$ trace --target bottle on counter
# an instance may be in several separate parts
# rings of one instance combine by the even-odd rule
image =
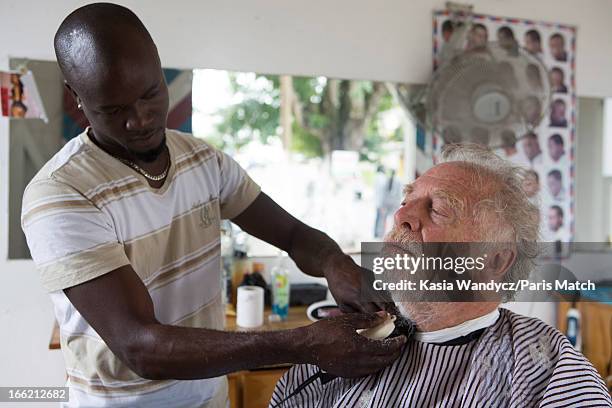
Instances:
[[[251,271],[248,271],[244,274],[243,279],[239,286],[258,286],[263,288],[261,289],[267,290],[267,284],[263,276],[264,270],[264,264],[257,262],[253,262]]]
[[[252,270],[250,282],[251,285],[259,286],[264,289],[264,302],[265,306],[270,307],[271,305],[271,288],[266,280],[265,264],[261,262],[252,262]]]
[[[231,282],[232,292],[231,300],[234,307],[236,307],[237,299],[237,288],[239,287],[248,271],[247,253],[241,250],[235,250],[234,252],[232,268],[232,278]]]
[[[222,301],[224,306],[229,304],[233,302],[232,283],[232,265],[233,261],[231,256],[223,256],[221,261],[222,273]]]
[[[221,257],[222,279],[222,297],[224,306],[232,302],[232,275],[233,253],[233,247],[231,227],[229,221],[223,219],[221,226]]]
[[[288,255],[283,252],[279,257],[276,264],[272,269],[271,273],[272,289],[272,314],[278,316],[282,320],[286,320],[288,315],[289,307],[289,295],[290,293]]]
[[[576,350],[581,351],[582,346],[581,331],[581,324],[580,322],[581,318],[580,311],[576,307],[575,301],[573,302],[566,315],[567,323],[567,331],[566,335],[571,344]]]
[[[252,265],[252,273],[257,273],[261,275],[263,277],[265,270],[265,265],[261,262],[253,262]]]

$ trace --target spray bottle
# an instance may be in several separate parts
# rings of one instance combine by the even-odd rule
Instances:
[[[286,320],[288,315],[289,305],[289,297],[290,291],[289,276],[288,257],[286,253],[282,252],[278,258],[277,264],[271,269],[272,291],[272,313],[278,316],[282,320]]]

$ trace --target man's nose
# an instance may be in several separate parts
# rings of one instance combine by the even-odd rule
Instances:
[[[421,230],[421,225],[415,206],[409,204],[405,204],[396,211],[394,215],[394,220],[397,227],[403,227],[407,228],[411,231],[415,232]]]
[[[129,131],[147,130],[153,122],[154,118],[152,112],[144,101],[137,101],[134,106],[132,114],[128,119],[126,123],[126,129]]]

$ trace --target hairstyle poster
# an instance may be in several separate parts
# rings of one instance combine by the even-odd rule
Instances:
[[[576,133],[576,105],[575,82],[576,28],[568,25],[523,19],[474,14],[471,27],[467,34],[467,48],[471,42],[486,43],[490,41],[505,42],[516,41],[523,50],[538,57],[547,69],[551,87],[550,105],[538,126],[522,135],[515,135],[506,141],[502,136],[502,146],[495,150],[498,155],[527,169],[524,188],[530,198],[539,205],[541,217],[540,239],[546,242],[573,241],[574,229],[574,152]],[[439,64],[439,55],[441,47],[452,36],[453,26],[449,11],[436,11],[433,18],[433,56],[434,68]],[[433,147],[434,159],[440,152],[442,139],[434,136]]]
[[[21,118],[38,118],[47,121],[47,117],[43,108],[42,102],[31,71],[21,72],[0,71],[0,107],[2,116],[20,119]]]

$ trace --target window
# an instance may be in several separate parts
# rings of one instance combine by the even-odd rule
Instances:
[[[389,84],[381,82],[331,79],[324,77],[296,77],[213,70],[195,70],[193,85],[193,133],[233,156],[266,193],[289,212],[306,223],[325,232],[338,242],[345,251],[359,250],[361,242],[380,238],[390,226],[393,213],[400,203],[403,183],[413,178],[414,158],[414,126],[392,95]],[[273,249],[253,239],[248,242],[250,255],[264,255],[275,253]]]

